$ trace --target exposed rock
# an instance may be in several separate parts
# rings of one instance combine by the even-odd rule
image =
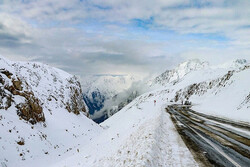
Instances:
[[[200,96],[205,94],[208,90],[215,88],[213,93],[216,95],[220,90],[219,88],[224,87],[227,85],[228,85],[232,84],[232,80],[230,83],[229,81],[234,74],[234,73],[242,71],[247,69],[249,68],[244,68],[239,71],[234,71],[236,70],[230,71],[229,71],[223,76],[219,78],[209,81],[202,82],[198,83],[195,83],[187,87],[176,92],[175,96],[176,97],[172,100],[176,102],[179,101],[183,102],[190,99],[191,96],[196,95]],[[242,104],[242,105],[248,103],[250,100],[248,102],[248,98],[247,96],[243,103]],[[241,108],[241,106],[237,107],[240,108]]]
[[[4,83],[4,80],[2,76],[0,74],[0,82],[3,86]]]
[[[34,124],[38,122],[44,122],[45,120],[45,119],[42,107],[41,106],[39,103],[39,100],[37,99],[33,96],[31,96],[27,101],[26,99],[26,103],[22,103],[16,106],[18,110],[17,113],[17,115],[21,117],[23,119],[30,122],[32,124]]]
[[[22,83],[18,77],[18,80],[12,80],[12,82],[15,88],[16,89],[20,91],[22,91],[22,89],[23,89],[21,85]]]
[[[25,143],[23,138],[22,137],[20,141],[17,141],[17,144],[20,145],[24,145]],[[20,154],[20,156],[21,156],[21,155]]]
[[[22,91],[23,89],[23,85],[22,81],[18,78],[16,79],[14,78],[12,73],[11,73],[6,70],[1,70],[5,72],[1,74],[5,74],[11,82],[7,82],[10,83],[5,85],[4,86],[5,81],[1,75],[0,76],[2,82],[0,82],[3,85],[0,87],[1,101],[0,99],[1,103],[3,98],[5,98],[6,99],[5,104],[0,105],[0,108],[3,109],[7,110],[13,104],[16,106],[17,110],[17,115],[21,117],[23,119],[30,122],[32,124],[34,124],[38,122],[44,122],[45,120],[43,109],[39,101],[34,95],[35,94],[31,91]],[[13,96],[14,96],[17,95],[21,96],[26,100],[22,103],[18,103],[18,104],[13,100]]]
[[[51,115],[55,109],[61,108],[65,108],[71,113],[78,115],[82,113],[88,116],[88,108],[83,100],[81,86],[77,78],[65,72],[55,68],[39,63],[12,62],[7,60],[0,59],[1,62],[4,66],[4,68],[0,69],[0,109],[8,110],[12,106],[16,107],[17,114],[20,118],[25,120],[33,124],[40,122],[45,122],[45,117],[44,110],[49,111]]]
[[[83,100],[81,86],[80,88],[80,84],[76,77],[74,77],[69,80],[68,80],[71,85],[69,86],[70,94],[70,99],[66,104],[66,109],[70,112],[72,112],[77,115],[81,113],[79,112],[87,113],[86,107]],[[88,117],[88,114],[87,115]]]
[[[248,96],[246,96],[246,98],[244,100],[237,108],[238,110],[241,109],[244,105],[247,105],[247,108],[250,108],[250,93],[248,94]],[[248,105],[247,104],[248,104]]]
[[[5,75],[10,79],[13,74],[12,73],[5,69],[0,69],[0,73],[1,73]]]

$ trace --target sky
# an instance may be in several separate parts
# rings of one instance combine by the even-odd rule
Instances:
[[[239,58],[249,59],[250,55],[250,0],[144,0],[0,0],[0,55],[13,60],[33,61],[45,63],[62,69],[70,73],[81,76],[88,75],[119,75],[132,74],[145,75],[153,73],[160,73],[186,60],[191,59],[198,58],[204,61],[208,61],[212,64],[218,64],[227,61]]]

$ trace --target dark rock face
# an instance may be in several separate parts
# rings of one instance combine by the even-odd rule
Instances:
[[[70,90],[70,101],[68,101],[66,105],[66,109],[70,112],[72,112],[77,115],[81,114],[80,113],[80,112],[87,113],[87,116],[89,116],[88,112],[86,111],[86,107],[84,101],[83,102],[83,97],[80,82],[76,79],[78,78],[74,77],[70,79],[67,81],[71,84],[68,86]]]
[[[30,122],[32,124],[36,124],[38,122],[43,122],[45,121],[44,112],[43,114],[43,109],[39,103],[39,100],[37,99],[33,96],[31,96],[27,101],[26,99],[26,103],[22,103],[16,106],[17,110],[18,108],[17,115],[19,116],[23,119]]]
[[[21,118],[31,123],[32,124],[34,124],[38,122],[44,122],[45,120],[43,109],[41,105],[41,103],[38,98],[35,97],[33,92],[30,90],[23,90],[23,87],[28,88],[28,87],[27,83],[23,84],[23,83],[19,78],[15,76],[7,70],[3,69],[1,69],[0,74],[0,103],[1,101],[0,109],[4,109],[6,110],[13,105],[16,107],[17,111],[17,115]],[[20,96],[24,98],[24,102],[22,102],[18,103],[13,100],[15,96]]]
[[[8,110],[11,106],[11,110],[16,109],[17,114],[20,118],[25,120],[33,124],[45,121],[45,116],[44,112],[48,111],[53,116],[53,110],[64,109],[71,113],[76,115],[83,114],[89,116],[87,107],[83,99],[82,91],[81,86],[77,78],[68,74],[61,70],[49,66],[41,63],[19,62],[14,62],[10,61],[0,58],[0,62],[4,65],[0,69],[0,109]]]
[[[103,108],[105,100],[106,100],[105,96],[100,93],[100,92],[95,91],[91,93],[92,98],[91,99],[87,96],[89,95],[83,94],[83,98],[87,105],[89,109],[89,113],[92,114],[96,113],[95,112],[95,111],[99,111]]]
[[[1,73],[5,75],[10,79],[13,74],[12,73],[5,69],[0,69],[0,73]]]

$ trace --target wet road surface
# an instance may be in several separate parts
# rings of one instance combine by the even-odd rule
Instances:
[[[235,122],[220,118],[199,113],[192,110],[189,107],[180,105],[171,105],[166,108],[166,111],[170,114],[171,118],[174,123],[177,130],[181,136],[187,146],[192,153],[195,159],[201,166],[232,167],[250,167],[250,124]]]

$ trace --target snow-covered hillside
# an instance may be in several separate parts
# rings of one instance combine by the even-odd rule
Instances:
[[[112,166],[144,166],[148,167],[153,166],[199,166],[185,145],[174,127],[169,115],[165,110],[166,106],[177,103],[181,103],[188,100],[194,104],[193,108],[198,112],[205,112],[217,116],[233,120],[242,121],[250,123],[249,115],[250,111],[249,89],[250,81],[250,67],[245,60],[238,60],[228,63],[224,66],[209,66],[206,62],[204,66],[198,67],[196,63],[203,64],[196,60],[192,62],[189,61],[192,65],[184,69],[185,73],[176,77],[173,71],[179,71],[179,67],[183,69],[181,65],[171,72],[171,70],[165,75],[161,75],[163,78],[158,77],[158,83],[150,84],[157,89],[146,93],[145,93],[134,100],[118,112],[101,124],[105,129],[102,134],[90,142],[83,152],[77,155],[68,158],[54,165],[55,166]],[[153,103],[156,99],[156,104]]]
[[[115,98],[116,95],[126,90],[131,87],[132,83],[139,79],[135,77],[130,75],[102,75],[98,76],[89,76],[83,77],[82,82],[83,93],[84,99],[89,109],[90,116],[96,121],[101,122],[109,117],[108,116],[107,114],[102,112],[97,112],[100,111],[104,106],[106,101]]]
[[[221,65],[214,66],[210,66],[206,63],[202,63],[196,60],[192,61],[192,63],[184,63],[180,65],[174,70],[170,70],[164,73],[156,78],[151,86],[156,87],[163,90],[168,90],[169,94],[166,94],[171,101],[178,103],[182,103],[186,101],[191,101],[194,106],[192,107],[198,111],[223,117],[230,119],[235,119],[239,121],[245,121],[250,122],[249,117],[245,117],[250,113],[249,95],[250,91],[249,89],[250,81],[249,77],[250,75],[250,64],[248,64],[246,60],[237,60],[228,62]],[[176,79],[176,74],[172,75],[177,71],[183,71],[182,66],[186,64],[193,64],[190,66],[186,66],[184,71],[188,71]],[[203,64],[206,64],[206,66],[199,66]]]
[[[140,86],[132,86],[125,91],[118,93],[117,89],[115,86],[113,91],[109,84],[99,84],[101,83],[105,83],[102,79],[98,84],[92,84],[96,90],[89,91],[88,93],[92,92],[91,95],[85,96],[85,100],[90,107],[94,105],[95,110],[103,112],[96,112],[94,116],[101,118],[102,121],[113,115],[139,95],[150,90],[158,90],[167,89],[170,93],[167,95],[172,101],[180,103],[184,102],[188,100],[193,102],[195,104],[194,108],[199,107],[199,109],[203,111],[208,110],[215,114],[215,109],[208,108],[211,106],[216,105],[216,110],[220,108],[222,111],[218,112],[220,116],[224,116],[226,111],[230,111],[230,113],[235,113],[236,117],[235,118],[239,117],[238,113],[246,109],[248,109],[245,104],[249,98],[249,90],[248,86],[249,81],[247,76],[248,74],[248,64],[247,60],[238,59],[233,61],[230,61],[220,65],[212,66],[207,62],[203,62],[197,59],[194,59],[180,64],[174,69],[166,71],[155,78],[143,83],[139,82],[134,84]],[[204,103],[201,101],[207,101],[210,97],[210,102]],[[231,100],[230,105],[225,104]],[[230,92],[235,91],[235,94],[230,94]],[[107,83],[111,83],[112,77]],[[127,89],[129,84],[124,86]],[[117,92],[115,93],[106,93],[108,92]],[[104,85],[108,85],[108,89]],[[233,111],[237,110],[237,114]],[[234,78],[238,76],[241,78]],[[103,90],[105,91],[99,91],[99,89]]]
[[[168,70],[163,73],[152,80],[151,80],[147,83],[151,86],[156,85],[163,85],[163,86],[167,84],[174,84],[178,82],[187,74],[191,72],[196,71],[202,69],[204,69],[208,67],[208,62],[201,62],[201,61],[197,59],[193,59],[180,64],[175,68],[171,70]]]
[[[88,116],[88,109],[82,99],[82,92],[80,84],[76,77],[60,70],[40,63],[14,62],[1,57],[0,58],[0,136],[0,162],[2,166],[47,166],[44,164],[52,164],[66,156],[80,152],[79,148],[98,134],[102,129],[86,116]]]
[[[198,166],[188,149],[175,129],[168,114],[166,113],[165,108],[169,103],[164,100],[166,100],[165,91],[155,91],[141,95],[117,113],[103,122],[101,126],[105,128],[104,132],[90,142],[83,152],[79,154],[70,157],[54,165],[53,167],[73,167],[71,166],[94,167],[129,166],[143,166],[147,167],[158,166],[168,166],[179,167],[190,166],[194,167]],[[153,105],[156,98],[157,104]]]
[[[219,117],[250,123],[250,93],[249,89],[250,81],[250,66],[246,60],[237,60],[225,63],[223,65],[211,66],[208,63],[197,60],[191,60],[181,64],[173,70],[169,70],[150,82],[144,82],[145,90],[154,89],[137,97],[131,102],[124,107],[118,112],[100,124],[100,127],[92,121],[87,118],[82,112],[68,112],[66,105],[65,98],[61,97],[55,97],[63,102],[51,99],[42,101],[35,92],[40,92],[39,96],[45,96],[51,94],[42,90],[49,90],[51,89],[40,84],[40,89],[32,88],[32,79],[28,79],[24,77],[27,82],[27,86],[19,86],[18,78],[22,78],[22,72],[18,72],[13,62],[7,61],[6,70],[1,70],[1,80],[2,100],[4,105],[1,111],[0,123],[1,129],[0,144],[3,149],[1,156],[1,160],[2,166],[6,165],[13,166],[35,166],[71,167],[74,166],[91,167],[130,166],[199,166],[179,135],[168,114],[165,109],[168,105],[188,101],[192,102],[192,108],[198,112],[202,112]],[[25,99],[19,97],[20,92],[26,92],[23,90],[29,90],[33,92],[35,104],[39,105],[43,110],[28,123],[26,118],[21,115],[17,116],[16,110],[21,109],[17,104],[24,103]],[[54,83],[53,91],[57,92],[54,96],[61,93],[57,88],[66,90],[68,83],[68,77],[72,77],[61,72],[56,69],[46,66],[46,69],[52,73],[57,72],[56,79],[51,78],[41,72],[44,66],[40,64],[39,70],[28,75],[38,75],[41,81],[46,80],[45,85]],[[103,80],[93,89],[89,88],[93,92],[100,86],[104,89]],[[30,71],[34,70],[33,64],[38,63],[29,63],[33,66],[26,65]],[[136,84],[139,86],[130,90],[135,90],[144,87],[140,84]],[[56,82],[61,80],[63,84],[61,88]],[[112,88],[108,86],[110,94]],[[10,86],[6,88],[7,82]],[[77,97],[81,94],[75,93]],[[13,97],[8,96],[13,93]],[[70,84],[77,85],[72,82]],[[130,95],[131,91],[126,95]],[[19,93],[14,93],[13,90]],[[75,91],[75,89],[68,88]]]

